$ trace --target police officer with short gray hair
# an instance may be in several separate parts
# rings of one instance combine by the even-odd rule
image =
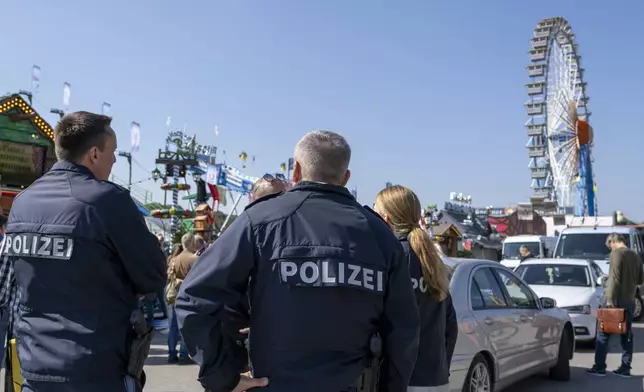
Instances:
[[[130,319],[137,309],[139,295],[159,292],[166,283],[165,257],[154,235],[149,232],[141,214],[127,191],[107,181],[114,163],[117,141],[109,117],[86,112],[74,112],[63,117],[54,132],[55,150],[58,161],[51,170],[17,196],[10,211],[2,260],[2,270],[11,269],[16,279],[9,279],[18,289],[18,314],[14,324],[23,379],[22,392],[87,392],[141,390],[139,374],[131,374],[133,351],[141,324]],[[144,356],[136,360],[141,367]]]
[[[349,177],[350,148],[343,136],[327,131],[314,131],[306,135],[297,143],[294,157],[293,188],[283,193],[265,197],[251,204],[197,261],[182,285],[176,304],[181,332],[191,352],[200,366],[199,379],[204,388],[212,392],[229,391],[237,392],[259,387],[272,391],[329,392],[375,390],[374,383],[365,387],[362,376],[377,355],[381,354],[380,391],[406,391],[417,356],[419,325],[419,316],[403,249],[384,221],[360,205],[345,187]],[[236,304],[248,289],[250,301],[250,358],[254,378],[241,376],[232,356],[227,351],[221,327],[222,307]],[[382,351],[370,346],[375,335],[381,337]]]

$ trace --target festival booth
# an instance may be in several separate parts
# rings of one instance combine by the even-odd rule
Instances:
[[[53,145],[53,128],[18,94],[0,97],[0,213],[7,215],[16,195],[49,170],[56,160]]]

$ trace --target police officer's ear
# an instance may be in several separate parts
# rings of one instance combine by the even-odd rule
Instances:
[[[342,186],[346,186],[351,176],[351,174],[350,170],[347,170],[344,177],[342,184]]]
[[[296,160],[294,162],[293,170],[291,178],[292,184],[296,184],[301,181],[302,177],[301,172],[301,167],[300,163]]]
[[[88,157],[90,161],[94,163],[98,161],[99,159],[99,152],[98,147],[94,146],[95,147],[91,147],[88,152]]]

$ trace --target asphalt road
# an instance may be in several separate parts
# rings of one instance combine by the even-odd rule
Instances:
[[[592,366],[594,359],[594,351],[588,348],[578,347],[571,364],[572,368],[572,379],[568,382],[557,382],[549,380],[546,375],[533,377],[518,383],[504,390],[504,392],[577,392],[593,390],[606,391],[626,391],[631,392],[644,391],[644,323],[634,325],[634,338],[635,350],[633,363],[632,376],[629,380],[612,375],[601,378],[585,374],[586,369]],[[166,361],[167,350],[162,340],[164,336],[158,336],[150,356],[146,369],[148,376],[148,385],[145,392],[204,392],[195,380],[198,369],[194,366],[168,365]],[[615,369],[620,365],[621,351],[618,338],[613,338],[610,343],[611,349],[607,362],[609,370]]]
[[[572,381],[563,383],[548,380],[546,376],[536,376],[518,383],[508,388],[504,392],[578,392],[592,390],[610,391],[608,390],[635,392],[644,390],[644,323],[634,325],[634,335],[635,350],[632,374],[630,380],[611,375],[601,378],[586,375],[585,370],[593,364],[593,351],[586,348],[578,348],[572,362],[573,370]],[[166,363],[167,351],[164,333],[157,333],[146,366],[146,372],[148,376],[148,383],[145,389],[146,392],[204,392],[196,379],[198,368],[194,365],[170,365]],[[612,339],[611,344],[611,352],[608,358],[608,369],[616,368],[620,361],[620,351],[618,339]]]

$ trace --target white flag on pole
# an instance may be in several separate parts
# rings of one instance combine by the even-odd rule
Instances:
[[[63,104],[66,110],[69,109],[69,103],[71,92],[70,88],[71,88],[70,84],[67,82],[65,82],[63,86]]]
[[[206,182],[209,184],[216,185],[217,183],[217,169],[215,165],[208,165],[206,176]]]
[[[102,109],[101,110],[102,114],[108,116],[110,112],[111,106],[109,103],[104,102],[102,105]]]
[[[40,80],[41,70],[39,66],[35,65],[34,65],[32,69],[31,83],[32,85],[32,92],[33,94],[37,94],[39,89],[40,84]]]
[[[135,152],[138,151],[140,143],[140,125],[136,122],[132,122],[131,125],[131,152]]]
[[[171,118],[172,117],[168,116],[166,122],[166,127],[169,128],[170,128],[171,122]]]
[[[214,130],[216,138],[219,134],[219,130],[217,125],[215,125],[215,129]]]

